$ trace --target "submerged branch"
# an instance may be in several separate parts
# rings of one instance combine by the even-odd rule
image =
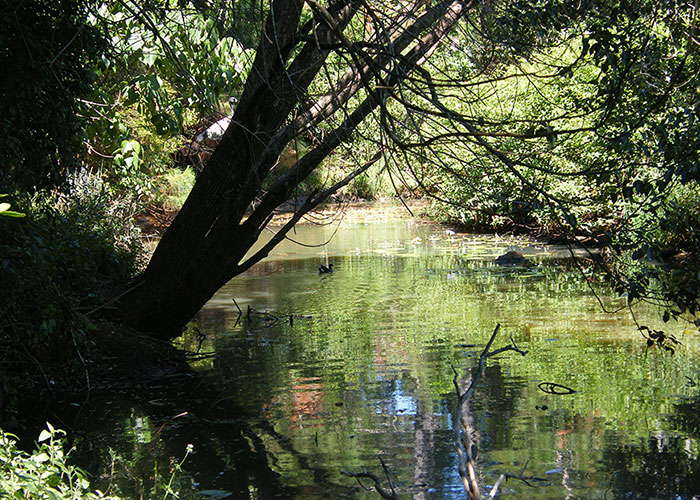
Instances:
[[[473,393],[483,373],[486,359],[506,351],[514,351],[524,356],[528,352],[518,348],[511,334],[511,344],[491,351],[491,347],[500,329],[499,323],[495,329],[480,356],[477,368],[467,389],[462,392],[458,380],[458,374],[454,366],[452,367],[454,375],[453,380],[457,396],[457,406],[453,419],[454,439],[459,461],[458,471],[470,500],[483,500],[476,476],[476,465],[475,461],[479,446],[473,440],[472,433],[468,418],[464,411],[466,401]],[[508,475],[502,475],[492,489],[489,498],[493,498],[496,494],[499,486]]]
[[[399,500],[398,494],[396,492],[387,467],[380,455],[379,459],[389,484],[390,491],[385,490],[381,485],[381,480],[373,473],[363,469],[363,472],[355,473],[347,471],[341,471],[342,474],[351,477],[355,478],[363,489],[369,491],[372,489],[366,487],[361,483],[360,478],[366,478],[371,479],[374,483],[374,488],[381,497],[387,500]]]

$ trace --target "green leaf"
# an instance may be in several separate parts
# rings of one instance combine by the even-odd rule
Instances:
[[[26,216],[26,214],[18,212],[13,211],[5,210],[4,211],[0,210],[0,215],[11,217],[21,218]]]
[[[142,58],[141,56],[141,60],[145,66],[151,67],[153,66],[157,59],[157,54],[153,52],[144,52]]]
[[[51,438],[52,434],[48,430],[44,429],[45,430],[42,430],[39,436],[38,442],[43,442]]]
[[[121,142],[121,150],[125,153],[133,152],[137,157],[140,153],[141,147],[139,142],[135,140],[126,140]]]

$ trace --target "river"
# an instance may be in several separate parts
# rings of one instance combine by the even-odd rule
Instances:
[[[220,290],[195,318],[180,345],[198,353],[192,359],[193,374],[167,378],[106,398],[64,402],[75,409],[53,425],[68,427],[77,447],[75,458],[106,489],[133,498],[164,498],[166,484],[183,499],[380,499],[366,478],[361,483],[341,472],[372,471],[388,486],[380,455],[401,499],[465,499],[451,428],[456,403],[453,368],[462,386],[497,324],[502,325],[495,348],[514,343],[528,355],[506,352],[490,359],[467,410],[478,444],[478,480],[487,493],[502,472],[524,477],[526,481],[511,478],[500,486],[503,499],[628,498],[690,499],[700,494],[700,344],[697,332],[679,323],[663,324],[657,310],[637,309],[638,322],[666,330],[681,341],[674,354],[657,348],[648,350],[621,298],[599,293],[598,298],[568,263],[566,248],[550,248],[527,239],[455,234],[443,227],[405,217],[373,221],[348,219],[300,227],[264,261]],[[533,265],[527,268],[500,268],[493,259],[509,250],[521,250]],[[547,394],[539,386],[551,381],[576,391],[570,394]],[[333,263],[333,274],[319,274],[317,267]]]

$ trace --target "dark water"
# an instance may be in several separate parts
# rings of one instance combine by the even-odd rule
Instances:
[[[463,379],[476,360],[497,323],[503,326],[494,346],[508,345],[511,337],[528,356],[506,353],[488,361],[486,372],[467,410],[479,440],[478,477],[486,492],[502,472],[535,477],[527,482],[511,479],[500,488],[504,498],[655,498],[672,499],[700,497],[700,342],[680,324],[664,325],[684,343],[674,355],[646,348],[627,311],[607,315],[578,275],[567,271],[561,253],[523,240],[449,235],[441,228],[405,220],[388,223],[345,223],[336,233],[334,225],[302,227],[292,238],[313,246],[301,247],[286,241],[274,255],[222,289],[201,312],[181,344],[202,354],[192,362],[195,373],[135,388],[111,400],[78,401],[53,424],[68,429],[80,451],[75,457],[106,487],[132,498],[164,498],[167,482],[184,499],[231,498],[379,499],[341,471],[371,470],[387,484],[378,457],[383,457],[401,498],[434,499],[466,498],[456,467],[451,415],[457,405],[452,380],[454,367]],[[521,249],[538,265],[530,270],[495,267],[492,259],[510,249]],[[548,395],[537,388],[540,382],[558,382],[577,391],[569,395]],[[638,320],[656,328],[664,326],[655,311],[640,310]],[[332,263],[336,271],[331,275],[318,275],[317,266]],[[609,309],[624,305],[624,300],[601,296]],[[195,446],[178,471],[188,443]],[[207,336],[198,340],[195,329]]]

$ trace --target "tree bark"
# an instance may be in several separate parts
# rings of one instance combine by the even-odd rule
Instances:
[[[289,224],[281,228],[273,241],[248,259],[243,259],[268,223],[275,208],[288,199],[300,183],[368,116],[385,104],[391,93],[431,52],[464,12],[465,4],[460,1],[446,0],[416,15],[392,41],[391,51],[380,51],[373,57],[355,47],[341,34],[362,4],[348,0],[337,0],[325,9],[312,1],[313,20],[299,27],[304,0],[273,0],[252,69],[229,127],[182,208],[156,249],[147,268],[116,302],[123,321],[160,339],[172,339],[222,285],[266,256],[302,216],[379,159],[379,155],[330,188],[310,195]],[[274,167],[284,147],[301,131],[322,121],[342,107],[363,87],[368,94],[354,110],[347,110],[345,119],[319,145],[304,156],[285,174],[274,174]],[[342,80],[346,87],[335,89],[294,118],[295,107],[305,100],[306,90],[323,65],[330,51],[340,46],[352,52],[354,58]],[[299,41],[307,39],[291,61],[287,61]],[[405,52],[398,57],[387,57],[399,50]],[[255,201],[255,207],[246,219],[246,212]]]

